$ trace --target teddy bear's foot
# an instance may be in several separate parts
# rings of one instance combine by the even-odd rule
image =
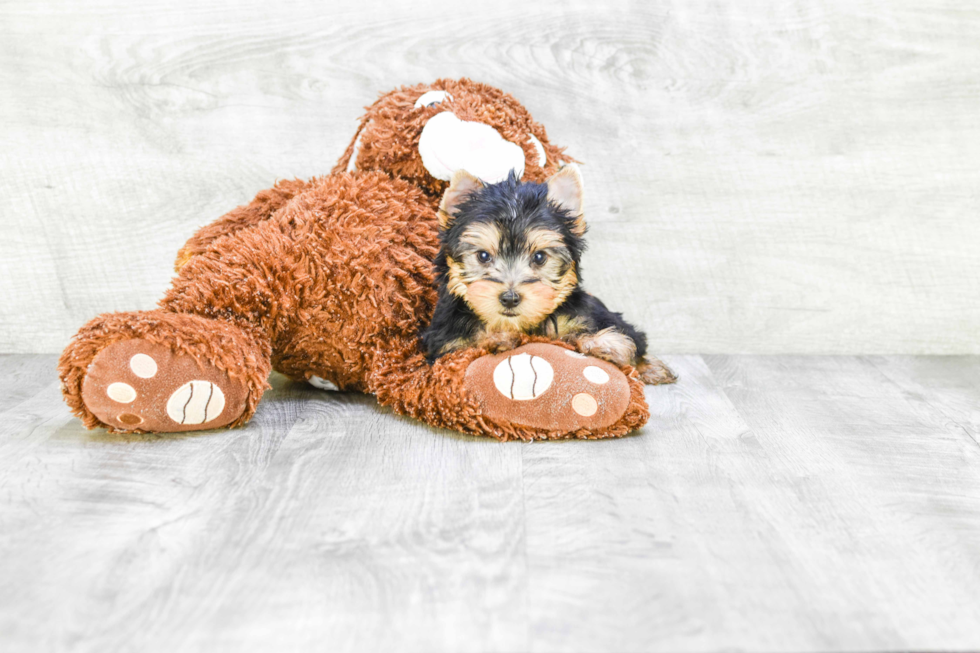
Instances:
[[[467,369],[464,388],[478,403],[483,415],[498,424],[512,424],[527,429],[514,434],[518,437],[570,437],[588,431],[588,437],[601,437],[605,435],[621,435],[643,423],[647,415],[641,389],[634,394],[629,378],[614,364],[548,343],[532,343],[501,354],[484,356],[473,361]],[[640,388],[638,380],[633,381]]]
[[[138,338],[113,342],[97,354],[89,367],[82,385],[82,399],[85,405],[100,421],[116,430],[124,431],[175,432],[215,428],[225,426],[241,417],[246,408],[248,388],[243,379],[234,379],[224,372],[191,356],[173,352],[169,347]]]
[[[87,428],[106,428],[116,431],[169,432],[197,430],[244,424],[251,417],[265,389],[271,365],[269,341],[258,329],[196,315],[155,310],[103,314],[90,321],[75,336],[61,355],[58,366],[62,392],[66,402]]]

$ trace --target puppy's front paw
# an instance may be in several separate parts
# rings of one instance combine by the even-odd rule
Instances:
[[[641,379],[645,384],[652,385],[667,384],[676,382],[677,377],[661,360],[654,358],[644,358],[636,367]]]
[[[635,344],[631,338],[611,328],[606,328],[594,334],[580,336],[574,343],[579,352],[606,360],[620,366],[627,365],[633,360],[635,353]]]
[[[519,334],[512,332],[494,332],[490,333],[484,333],[477,341],[477,346],[486,349],[491,353],[495,354],[511,350],[519,346],[521,341]]]

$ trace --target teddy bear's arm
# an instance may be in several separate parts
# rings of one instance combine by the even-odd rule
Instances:
[[[237,207],[211,223],[200,228],[185,244],[179,251],[174,270],[179,271],[191,258],[203,252],[217,239],[264,221],[295,196],[307,188],[312,181],[294,179],[278,181],[274,187],[259,192],[250,203]]]

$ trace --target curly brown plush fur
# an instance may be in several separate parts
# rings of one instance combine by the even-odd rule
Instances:
[[[356,144],[360,140],[356,161],[356,170],[383,170],[408,181],[422,189],[436,205],[448,186],[448,181],[434,179],[425,169],[418,155],[419,138],[425,124],[437,113],[450,109],[460,120],[484,123],[494,127],[505,139],[522,147],[525,153],[526,164],[523,180],[542,182],[564,164],[575,161],[560,148],[551,144],[543,126],[533,120],[529,112],[511,95],[493,87],[466,79],[457,80],[441,79],[431,84],[422,84],[406,87],[384,94],[373,104],[369,106],[352,141],[331,173],[336,174],[347,170]],[[453,98],[417,111],[413,104],[421,94],[432,89],[446,91]],[[538,154],[528,135],[534,135],[543,146],[547,160],[546,166],[537,165]]]
[[[542,182],[565,164],[577,161],[551,143],[543,126],[533,120],[527,109],[511,95],[493,87],[464,78],[459,80],[439,79],[432,83],[407,86],[380,95],[379,99],[368,107],[352,140],[330,174],[342,174],[350,168],[359,171],[379,171],[406,180],[422,190],[433,209],[437,206],[449,182],[432,178],[424,167],[418,153],[419,138],[424,125],[435,113],[450,110],[461,120],[481,122],[493,127],[508,140],[521,146],[525,150],[526,165],[523,179]],[[180,251],[176,265],[178,269],[194,255],[201,253],[216,239],[265,220],[316,179],[306,182],[299,180],[280,181],[271,189],[260,192],[251,203],[237,208],[196,232]],[[453,98],[418,110],[413,106],[420,95],[431,90],[446,91]],[[542,145],[547,161],[545,166],[538,165],[538,154],[529,138],[532,133]],[[355,163],[350,162],[357,149]]]
[[[223,216],[218,220],[199,229],[189,241],[179,250],[175,269],[179,270],[191,257],[204,251],[210,243],[220,237],[259,223],[269,218],[287,202],[308,187],[313,181],[295,180],[279,180],[273,188],[261,191],[256,196],[249,204],[238,207]]]
[[[432,107],[413,111],[412,104],[423,91],[438,87],[453,93],[453,111],[486,121],[517,143],[523,130],[534,130],[549,156],[546,168],[528,163],[525,177],[539,179],[569,158],[548,142],[544,131],[507,93],[465,80],[441,80],[435,84],[405,88],[386,95],[369,108],[362,125],[358,170],[302,181],[282,182],[195,234],[181,252],[177,277],[156,311],[101,315],[82,328],[62,355],[59,366],[65,400],[86,426],[131,431],[206,429],[207,407],[199,421],[166,428],[164,407],[137,427],[103,408],[98,416],[84,398],[113,393],[102,387],[85,388],[85,376],[96,366],[102,379],[118,374],[119,383],[165,401],[163,381],[147,377],[133,364],[98,356],[119,342],[140,339],[194,360],[202,370],[217,369],[227,396],[247,396],[243,411],[230,425],[241,425],[251,417],[265,388],[270,367],[298,380],[320,377],[342,389],[374,393],[381,404],[436,426],[503,439],[564,438],[598,438],[620,436],[644,424],[648,416],[641,383],[634,368],[623,366],[629,397],[624,411],[601,423],[581,419],[582,426],[563,430],[548,428],[546,418],[536,425],[514,424],[485,398],[498,391],[466,376],[471,363],[489,352],[476,347],[452,353],[430,366],[419,347],[419,331],[429,322],[436,299],[433,264],[438,248],[436,207],[442,183],[427,176],[411,145]],[[570,348],[562,342],[539,351],[536,360]],[[563,356],[552,357],[557,379],[565,372]],[[346,168],[354,142],[337,167]],[[182,408],[185,418],[193,408],[189,398]],[[548,342],[543,338],[524,338],[523,342]]]

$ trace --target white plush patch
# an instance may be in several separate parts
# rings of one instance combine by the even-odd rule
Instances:
[[[607,372],[600,368],[595,366],[588,366],[583,370],[583,374],[587,380],[595,384],[600,385],[607,383],[610,379],[610,378]]]
[[[174,421],[180,424],[202,424],[217,418],[221,413],[225,405],[225,398],[223,392],[216,384],[202,380],[194,380],[186,383],[175,391],[168,400],[166,408],[168,416]]]
[[[116,382],[109,385],[106,390],[107,396],[115,402],[127,404],[135,400],[137,396],[136,390],[131,386],[125,383],[120,382]]]
[[[330,381],[314,375],[307,379],[309,384],[319,389],[329,391],[339,391],[339,387],[337,385]]]
[[[536,398],[545,392],[552,384],[554,373],[552,366],[543,358],[523,353],[518,355],[508,357],[496,366],[493,377],[494,383],[499,392],[510,399],[519,400],[530,400]]]
[[[153,358],[145,354],[140,353],[133,356],[130,360],[130,367],[133,373],[138,377],[146,379],[154,377],[158,370],[157,364]]]
[[[564,350],[565,354],[571,357],[576,358],[585,358],[586,356],[578,352],[570,350]]]
[[[538,138],[532,134],[528,134],[528,139],[535,149],[538,155],[538,166],[544,167],[547,163],[547,156],[543,145]]]
[[[352,172],[357,170],[357,158],[359,151],[362,138],[365,131],[369,128],[371,123],[369,121],[358,135],[353,147],[351,155],[346,170],[348,172]]]
[[[431,175],[440,180],[449,181],[456,170],[465,170],[487,183],[497,183],[505,179],[512,169],[519,178],[523,175],[525,164],[524,152],[521,147],[505,139],[492,127],[483,123],[459,120],[453,113],[446,111],[435,115],[427,122],[420,137],[419,150],[424,166]]]
[[[433,90],[425,93],[418,98],[414,104],[415,109],[440,103],[448,99],[454,99],[448,92],[441,90]]]
[[[586,417],[590,417],[596,413],[598,409],[598,404],[595,398],[587,393],[579,393],[574,396],[572,400],[572,407],[575,412],[581,416]]]

